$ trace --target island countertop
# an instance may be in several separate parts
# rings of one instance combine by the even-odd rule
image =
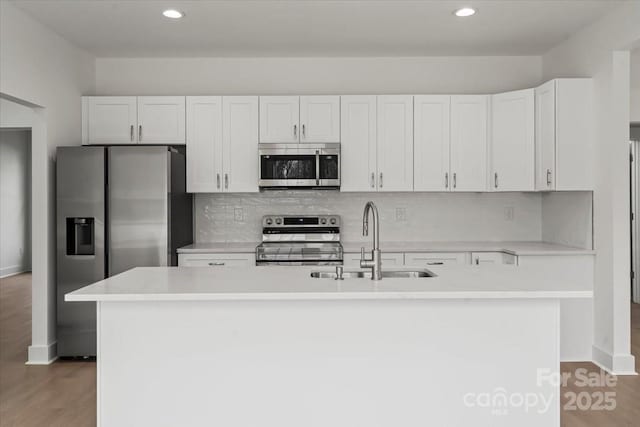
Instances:
[[[568,273],[564,275],[556,270],[552,273],[536,268],[501,265],[485,266],[435,266],[429,269],[438,276],[427,278],[385,278],[377,282],[366,278],[338,280],[311,278],[310,271],[336,271],[329,267],[308,267],[276,266],[243,268],[239,267],[212,268],[208,267],[139,267],[85,287],[65,295],[65,301],[202,301],[247,300],[324,300],[457,299],[501,299],[592,298],[591,284],[581,282]],[[409,268],[394,268],[388,270],[409,270]]]

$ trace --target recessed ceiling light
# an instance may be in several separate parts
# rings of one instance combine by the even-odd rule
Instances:
[[[457,16],[460,17],[468,17],[473,15],[476,13],[475,9],[467,7],[462,8],[458,9],[453,13]]]
[[[178,19],[183,17],[184,15],[184,13],[174,9],[168,9],[164,11],[163,10],[163,15],[168,18],[174,19]]]

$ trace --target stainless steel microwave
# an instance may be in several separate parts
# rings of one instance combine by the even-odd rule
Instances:
[[[295,143],[288,144],[259,144],[259,188],[289,188],[293,187],[312,188],[340,188],[340,143],[317,144]]]

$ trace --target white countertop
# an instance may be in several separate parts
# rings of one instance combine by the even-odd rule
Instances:
[[[526,255],[589,255],[594,254],[595,250],[577,248],[555,244],[533,241],[474,242],[459,242],[381,242],[380,247],[383,252],[502,252],[517,256]],[[197,253],[201,254],[214,253],[254,253],[256,246],[261,242],[221,242],[217,243],[198,243],[179,248],[177,253]],[[345,252],[360,252],[360,246],[370,247],[371,243],[367,242],[342,242]]]
[[[278,266],[244,268],[236,267],[215,268],[205,267],[139,267],[67,294],[65,301],[202,301],[225,300],[329,300],[360,299],[364,300],[413,299],[519,299],[554,298],[591,298],[593,293],[588,284],[578,283],[569,275],[563,276],[532,268],[499,265],[495,266],[446,266],[429,269],[438,277],[413,279],[401,278],[386,278],[378,282],[367,279],[348,279],[341,281],[330,279],[317,279],[310,277],[310,272],[316,270],[335,271],[331,268]]]

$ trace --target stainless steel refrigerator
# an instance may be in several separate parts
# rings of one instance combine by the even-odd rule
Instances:
[[[96,303],[64,302],[64,294],[138,266],[162,266],[177,265],[176,248],[192,243],[192,196],[186,192],[185,156],[166,146],[150,147],[123,146],[119,147],[83,147],[58,147],[56,165],[57,185],[57,348],[59,357],[96,356]]]

